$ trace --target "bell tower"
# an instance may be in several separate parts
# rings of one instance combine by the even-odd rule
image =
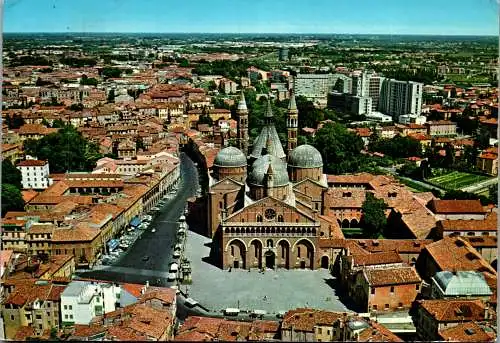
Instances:
[[[242,89],[240,100],[237,108],[238,122],[237,133],[238,147],[247,157],[248,151],[249,140],[248,135],[248,111],[244,95]]]
[[[297,146],[298,121],[298,110],[296,104],[295,95],[292,89],[292,91],[288,108],[287,127],[287,155],[289,156],[292,150],[296,148]]]

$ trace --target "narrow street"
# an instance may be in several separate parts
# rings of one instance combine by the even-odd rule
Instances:
[[[198,186],[198,174],[195,166],[191,159],[184,154],[181,154],[181,178],[176,196],[167,201],[161,212],[155,217],[151,224],[125,253],[112,266],[101,266],[91,271],[79,273],[79,276],[120,282],[139,283],[144,284],[147,280],[152,285],[157,285],[159,279],[161,285],[169,285],[167,278],[169,266],[172,261],[173,248],[176,240],[177,221],[184,211],[187,199],[195,194]],[[151,232],[153,228],[157,229],[155,233]]]

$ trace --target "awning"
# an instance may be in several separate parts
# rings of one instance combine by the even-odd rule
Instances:
[[[137,216],[133,218],[130,222],[130,226],[132,227],[136,227],[140,225],[141,221]]]
[[[111,240],[107,242],[108,247],[110,250],[114,250],[115,249],[119,246],[120,242],[118,239],[111,239]]]

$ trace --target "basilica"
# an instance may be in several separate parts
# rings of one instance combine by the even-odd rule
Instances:
[[[328,188],[326,176],[323,172],[323,163],[321,154],[312,145],[297,145],[298,112],[294,95],[290,99],[287,115],[287,148],[285,152],[274,124],[270,101],[265,114],[265,124],[249,150],[248,121],[248,111],[243,92],[237,108],[238,122],[237,139],[238,147],[226,147],[217,154],[210,175],[210,182],[207,203],[208,232],[213,240],[212,254],[222,268],[263,269],[287,268],[317,269],[320,264],[319,240],[326,239],[342,235],[336,220],[322,214],[323,210],[323,195]]]

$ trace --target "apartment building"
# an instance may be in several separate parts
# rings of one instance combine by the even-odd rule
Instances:
[[[423,84],[421,83],[410,81],[400,81],[392,79],[385,79],[381,85],[379,108],[382,112],[392,116],[396,121],[400,115],[414,114],[419,115],[422,109],[422,102]]]
[[[38,160],[26,160],[18,163],[17,166],[21,173],[22,179],[22,185],[25,190],[30,188],[37,189],[45,189],[49,187],[52,183],[52,181],[49,177],[49,165],[48,161]]]

